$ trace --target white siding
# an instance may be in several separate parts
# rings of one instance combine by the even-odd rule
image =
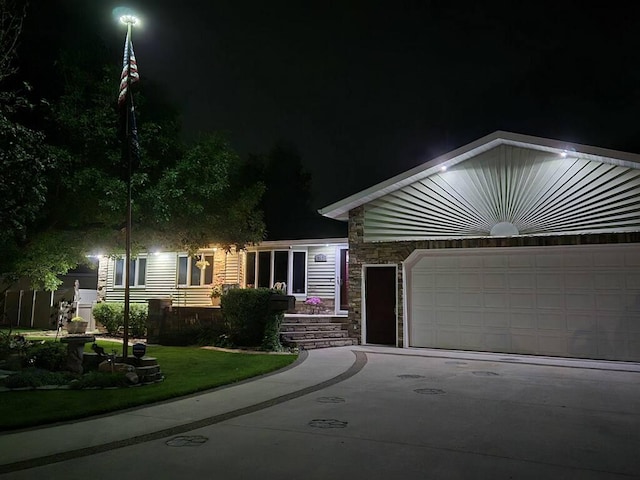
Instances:
[[[336,258],[335,254],[336,248],[334,244],[327,247],[309,247],[307,261],[308,265],[307,276],[308,280],[307,293],[308,297],[316,296],[322,298],[333,299],[335,295]],[[326,262],[315,262],[315,255],[326,255]]]
[[[364,223],[364,240],[368,242],[416,240],[481,236],[490,236],[495,225],[508,224],[520,234],[527,235],[566,234],[636,231],[639,209],[636,200],[640,194],[640,169],[605,163],[531,149],[502,145],[384,196],[366,204]]]

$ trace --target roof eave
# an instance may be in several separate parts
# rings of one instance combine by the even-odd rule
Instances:
[[[582,158],[634,168],[640,168],[640,155],[578,144],[571,144],[559,140],[543,138],[503,131],[497,131],[475,141],[444,154],[391,178],[318,210],[321,215],[338,220],[348,221],[349,211],[353,209],[433,174],[445,166],[448,168],[502,144],[510,145],[555,153],[579,154]]]

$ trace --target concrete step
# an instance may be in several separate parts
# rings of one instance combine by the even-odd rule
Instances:
[[[357,340],[352,338],[341,338],[337,339],[317,339],[301,340],[294,342],[299,348],[308,350],[313,349],[335,347],[342,346],[346,346],[357,345]]]
[[[301,323],[283,323],[280,330],[282,333],[287,332],[317,331],[339,331],[343,329],[344,325],[340,323],[307,323],[309,324]]]
[[[290,332],[282,333],[282,337],[286,340],[292,342],[296,342],[299,340],[312,339],[316,339],[320,340],[325,339],[348,338],[348,332],[344,330],[343,330],[329,332],[325,331],[316,331],[294,332]]]

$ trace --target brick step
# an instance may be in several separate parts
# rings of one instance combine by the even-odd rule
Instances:
[[[337,339],[327,339],[301,340],[294,342],[299,348],[308,350],[313,349],[335,347],[342,346],[346,346],[357,345],[357,340],[352,338],[341,338]]]
[[[309,324],[297,323],[283,323],[280,328],[281,333],[288,332],[294,332],[311,331],[309,330],[318,331],[338,331],[343,329],[343,324],[337,323],[313,323]]]
[[[340,330],[336,331],[315,331],[293,332],[286,332],[281,334],[283,338],[289,341],[294,341],[308,339],[325,339],[344,338],[348,338],[348,332],[345,330]]]

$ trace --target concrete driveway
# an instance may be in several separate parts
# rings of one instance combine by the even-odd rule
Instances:
[[[9,479],[54,478],[189,478],[264,479],[302,478],[431,479],[589,479],[640,478],[640,364],[601,362],[508,355],[367,347],[363,346],[311,351],[308,358],[293,370],[269,377],[269,385],[249,381],[257,399],[260,391],[278,385],[303,372],[308,386],[277,397],[276,401],[190,425],[197,428],[164,436],[144,436],[105,451],[32,468],[26,463],[1,477]],[[202,401],[221,407],[224,390],[200,396]],[[332,380],[321,384],[309,378],[316,370],[319,380],[330,370]],[[331,359],[332,354],[344,364],[341,374]],[[123,416],[113,415],[111,422],[126,422]]]

